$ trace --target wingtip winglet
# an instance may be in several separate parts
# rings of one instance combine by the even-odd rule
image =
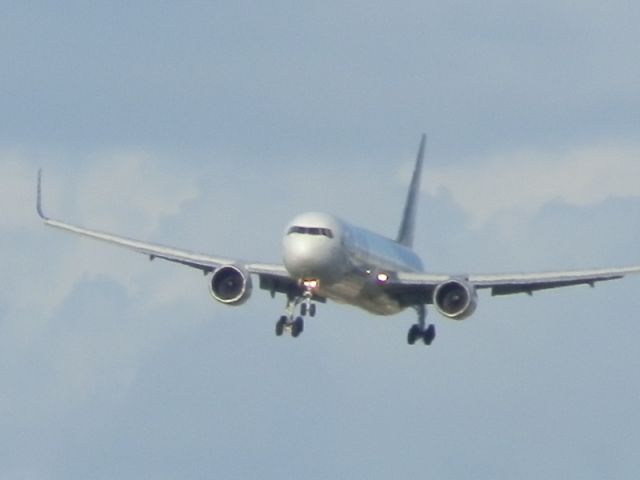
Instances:
[[[39,168],[37,178],[37,197],[36,208],[37,212],[41,219],[48,220],[48,217],[44,214],[42,206],[42,169]]]

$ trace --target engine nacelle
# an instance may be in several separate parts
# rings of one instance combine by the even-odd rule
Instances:
[[[435,288],[433,298],[433,303],[439,313],[451,319],[458,320],[462,320],[473,314],[477,306],[477,294],[475,288],[468,283],[462,280],[449,280],[442,283]]]
[[[221,267],[214,271],[210,278],[209,285],[209,290],[212,297],[216,300],[222,303],[235,306],[244,304],[250,297],[252,290],[252,282],[250,274],[244,269],[240,267],[232,265],[227,265]]]

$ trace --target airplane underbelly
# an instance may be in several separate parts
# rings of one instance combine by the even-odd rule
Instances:
[[[322,295],[337,303],[348,304],[361,308],[371,313],[379,315],[392,315],[401,312],[405,307],[401,306],[395,299],[391,297],[381,288],[377,285],[371,283],[368,278],[365,282],[361,279],[353,278],[346,278],[339,282],[322,289]]]

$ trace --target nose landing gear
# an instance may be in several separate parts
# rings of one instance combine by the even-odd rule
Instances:
[[[418,314],[418,323],[411,326],[407,335],[407,343],[410,345],[414,345],[417,341],[422,340],[426,346],[431,345],[436,336],[435,326],[432,324],[426,325],[426,321],[427,311],[425,305],[418,305],[414,307]]]
[[[285,332],[290,333],[293,338],[297,338],[304,330],[304,321],[303,317],[308,316],[315,317],[317,309],[316,304],[312,302],[312,293],[306,290],[302,297],[289,297],[287,302],[286,313],[280,317],[275,326],[275,332],[277,336],[282,336]],[[295,313],[298,308],[300,313],[297,317]]]
[[[311,302],[310,298],[306,298],[301,304],[300,302],[300,313],[303,317],[308,315],[312,317],[314,317],[316,313],[316,304]]]

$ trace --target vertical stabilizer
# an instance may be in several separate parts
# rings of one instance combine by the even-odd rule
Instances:
[[[404,209],[402,221],[398,234],[397,242],[410,248],[414,247],[413,246],[415,220],[417,208],[417,203],[419,195],[421,174],[426,142],[426,135],[423,133],[418,152],[415,166],[413,174]]]

